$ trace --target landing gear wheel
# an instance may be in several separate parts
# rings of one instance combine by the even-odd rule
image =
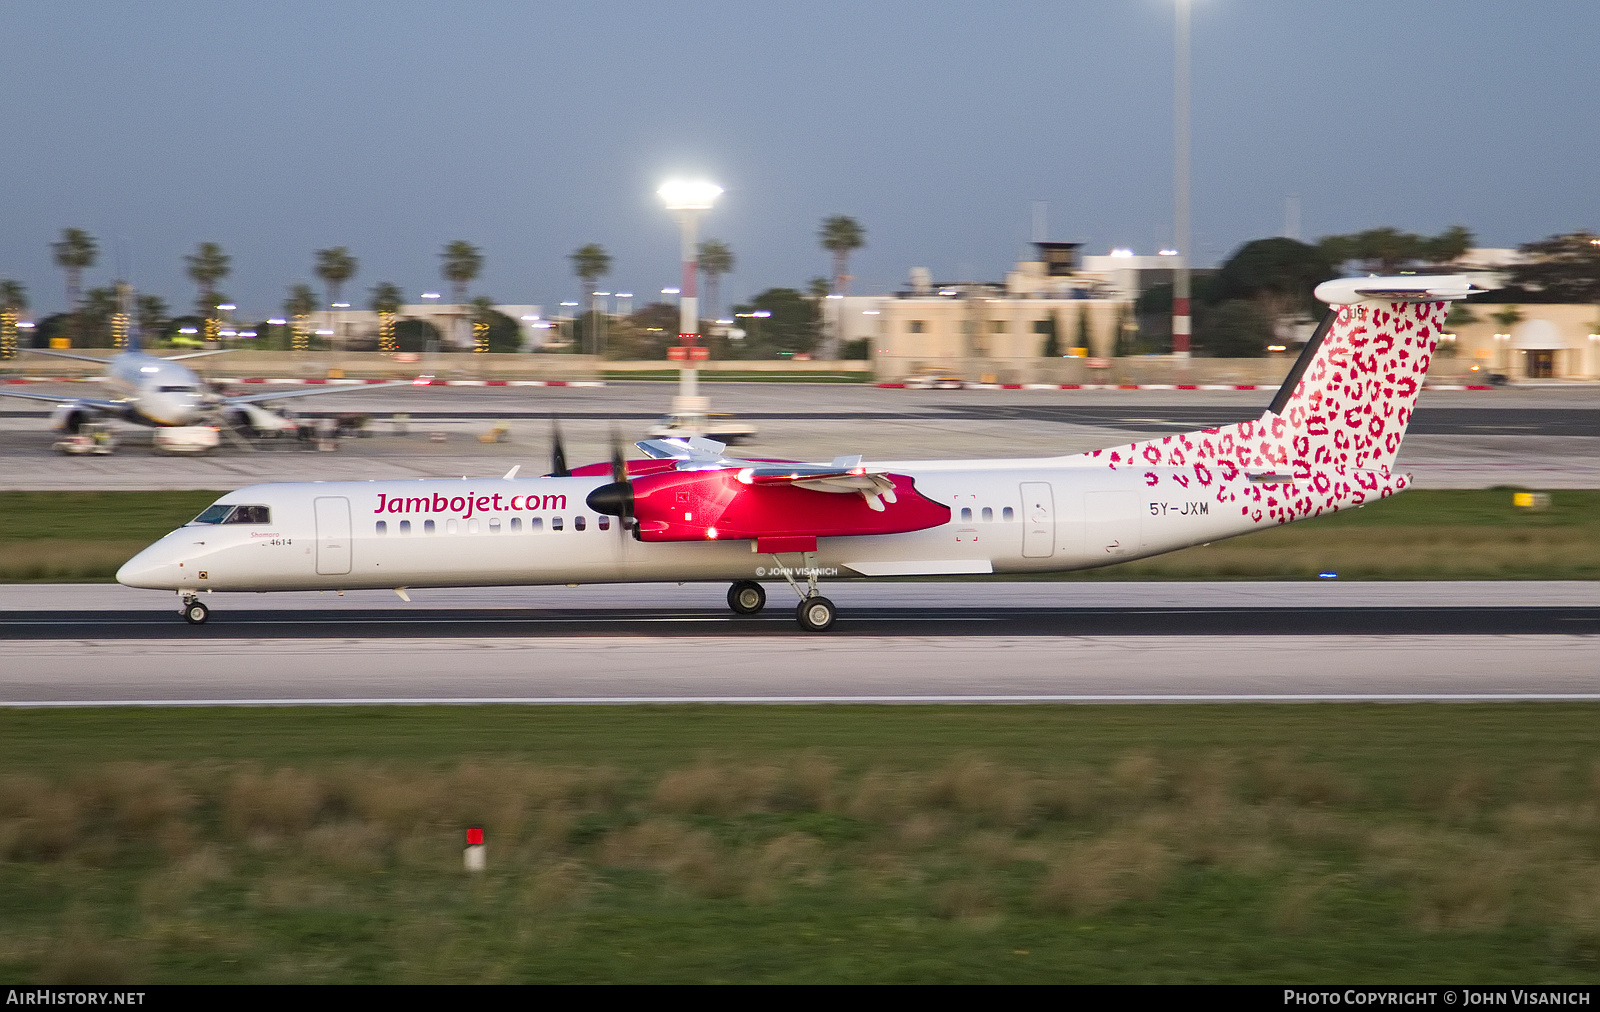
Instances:
[[[825,632],[832,626],[836,617],[836,608],[829,599],[819,596],[812,596],[803,600],[797,607],[796,618],[802,628],[811,632]]]
[[[209,616],[209,610],[206,605],[198,601],[193,601],[185,604],[181,613],[188,624],[195,625],[205,624]]]
[[[738,615],[753,615],[762,611],[766,602],[766,596],[763,586],[753,581],[735,581],[727,593],[727,603],[731,610]]]

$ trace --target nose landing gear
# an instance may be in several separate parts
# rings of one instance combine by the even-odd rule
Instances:
[[[784,577],[800,599],[796,612],[796,619],[801,628],[809,632],[824,632],[831,628],[837,618],[837,610],[832,601],[818,593],[818,570],[814,563],[815,559],[810,553],[802,554],[803,567],[801,571],[807,578],[807,584],[803,589],[797,582],[790,568],[784,566],[780,557],[776,555],[771,556],[777,564],[775,571]]]
[[[803,629],[813,632],[823,632],[829,630],[836,618],[836,607],[828,598],[818,595],[805,598],[797,607],[796,618]]]
[[[185,594],[182,598],[182,602],[179,613],[189,625],[200,625],[205,623],[209,616],[209,609],[204,603],[200,602],[196,596],[191,594]]]

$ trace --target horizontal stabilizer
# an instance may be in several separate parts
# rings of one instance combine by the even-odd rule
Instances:
[[[1330,305],[1349,305],[1364,301],[1397,302],[1437,302],[1457,300],[1489,290],[1476,284],[1473,279],[1461,275],[1400,276],[1335,279],[1318,285],[1314,292],[1316,298]]]

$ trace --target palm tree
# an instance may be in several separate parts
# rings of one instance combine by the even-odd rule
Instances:
[[[597,331],[600,322],[596,313],[593,293],[599,278],[609,273],[612,265],[612,258],[599,244],[589,243],[569,255],[575,273],[583,283],[583,293],[589,304],[589,326],[591,353],[599,354],[599,342]]]
[[[343,284],[356,274],[359,265],[357,259],[352,256],[344,246],[315,251],[316,261],[314,271],[323,280],[327,287],[328,302],[330,306],[341,301],[340,296]]]
[[[380,324],[379,335],[379,351],[390,352],[396,351],[394,332],[396,317],[402,304],[403,297],[401,289],[393,284],[385,282],[375,285],[371,290],[371,309],[379,315]]]
[[[453,305],[457,307],[453,330],[459,330],[468,284],[477,277],[482,268],[483,258],[480,249],[463,240],[456,240],[447,244],[441,256],[443,261],[442,274],[451,283],[454,295]],[[459,333],[452,333],[449,340],[453,343],[459,342]]]
[[[291,318],[293,329],[293,350],[299,351],[309,350],[310,334],[307,318],[316,309],[317,303],[316,293],[307,284],[298,283],[290,287],[289,294],[283,305],[284,313]]]
[[[848,260],[852,251],[865,247],[865,231],[855,219],[844,215],[837,215],[824,219],[818,234],[821,245],[833,255],[833,293],[845,294],[850,278],[848,271]]]
[[[93,237],[85,231],[77,228],[65,228],[60,240],[52,244],[55,262],[66,272],[68,312],[76,311],[78,305],[82,271],[92,266],[97,258],[98,246]]]
[[[17,351],[17,326],[19,313],[26,309],[28,304],[24,286],[13,280],[0,278],[0,359],[15,358]]]
[[[136,311],[141,342],[155,339],[168,324],[168,307],[161,297],[152,294],[138,295]]]
[[[80,323],[78,315],[82,271],[93,265],[98,253],[97,243],[88,232],[76,228],[65,228],[60,240],[52,244],[55,262],[66,274],[67,313],[71,314],[68,320],[68,341],[76,338]]]
[[[209,320],[214,319],[221,296],[215,289],[216,282],[227,276],[230,270],[231,257],[224,253],[218,243],[204,242],[199,244],[195,253],[185,257],[189,277],[197,284],[199,291],[196,305],[200,315]]]
[[[718,295],[720,277],[731,272],[735,266],[735,258],[728,246],[719,240],[709,239],[699,244],[698,253],[698,262],[700,271],[705,277],[705,285],[708,296],[706,310],[707,319],[717,319],[719,303]]]
[[[456,240],[447,244],[440,257],[443,261],[442,276],[453,285],[454,305],[460,306],[465,304],[467,287],[480,274],[483,264],[483,256],[478,248],[463,240]]]
[[[600,245],[592,243],[579,248],[569,256],[575,273],[583,283],[585,297],[590,298],[592,307],[593,292],[599,278],[609,273],[612,265],[612,258]]]

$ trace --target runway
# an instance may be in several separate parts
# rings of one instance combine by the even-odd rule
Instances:
[[[775,590],[762,617],[734,618],[720,605],[720,585],[418,591],[411,607],[384,593],[215,596],[212,623],[196,629],[182,624],[170,599],[113,587],[0,587],[0,706],[507,703],[790,703],[1600,700],[1600,586],[1587,583],[1479,584],[1346,584],[842,583],[827,590],[841,606],[841,621],[828,635],[802,634]]]

